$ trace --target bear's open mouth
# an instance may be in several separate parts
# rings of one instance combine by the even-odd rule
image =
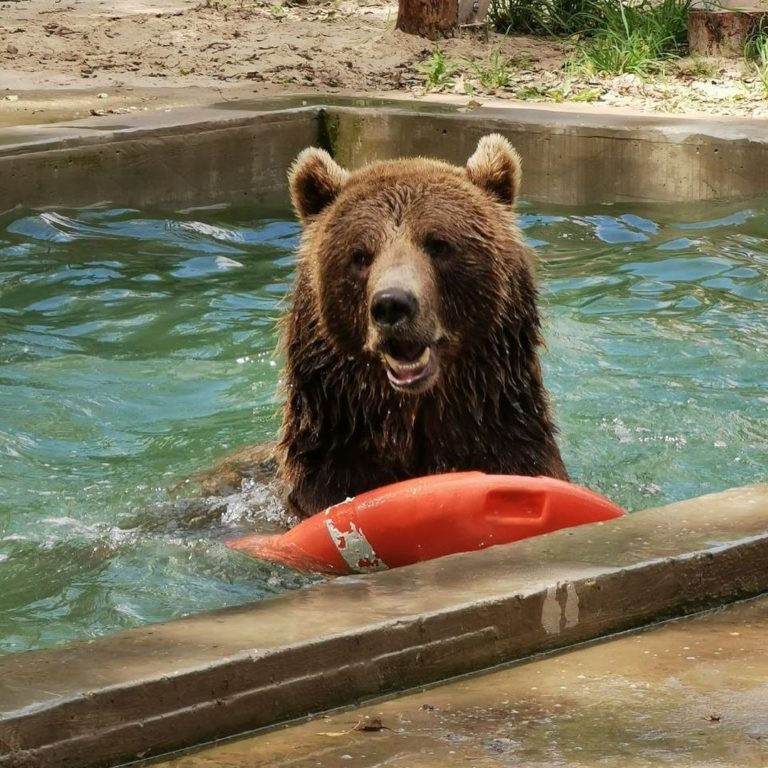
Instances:
[[[437,371],[436,354],[431,346],[412,342],[396,341],[390,340],[382,351],[388,378],[393,387],[398,389],[411,390],[422,390],[426,384],[433,378]]]

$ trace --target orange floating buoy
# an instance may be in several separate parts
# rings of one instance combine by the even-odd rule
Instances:
[[[279,562],[304,571],[335,574],[361,573],[397,567],[456,553],[474,551],[570,527],[617,518],[625,514],[623,510],[602,496],[576,485],[552,478],[485,474],[477,471],[429,476],[405,481],[367,492],[318,513],[283,534],[247,536],[227,542],[228,546],[258,558]]]

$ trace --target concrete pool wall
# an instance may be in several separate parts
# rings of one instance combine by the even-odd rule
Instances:
[[[419,153],[463,164],[482,135],[500,130],[514,142],[523,157],[523,197],[562,204],[685,201],[749,197],[768,193],[768,135],[760,121],[596,114],[538,108],[483,108],[467,111],[443,105],[353,102],[324,106],[293,101],[290,105],[277,102],[229,103],[210,107],[85,119],[64,123],[0,129],[0,211],[17,207],[77,207],[105,203],[143,208],[162,207],[182,208],[226,203],[280,205],[287,204],[285,173],[295,155],[309,144],[324,146],[344,164],[354,168],[372,160]]]
[[[768,487],[754,486],[637,514],[625,519],[385,573],[335,580],[260,603],[124,632],[47,651],[18,654],[0,659],[0,766],[83,767],[113,765],[228,736],[593,639],[768,591]],[[173,112],[101,118],[0,131],[0,210],[22,207],[77,207],[101,204],[178,209],[219,204],[286,205],[285,172],[295,155],[308,144],[323,145],[352,168],[371,160],[419,152],[463,163],[482,134],[500,130],[520,148],[525,165],[523,196],[563,204],[628,201],[686,201],[765,195],[768,185],[768,137],[758,121],[612,116],[533,108],[461,111],[443,106],[354,103],[329,105],[231,104]]]

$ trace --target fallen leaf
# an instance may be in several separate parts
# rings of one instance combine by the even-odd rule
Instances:
[[[352,730],[366,732],[378,732],[384,730],[392,730],[392,729],[382,724],[381,718],[362,718],[353,728]]]

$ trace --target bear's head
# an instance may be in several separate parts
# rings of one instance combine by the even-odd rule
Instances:
[[[344,359],[365,360],[368,365],[380,365],[393,389],[417,395],[428,391],[465,361],[478,341],[488,337],[500,324],[521,323],[538,328],[538,316],[530,317],[535,297],[531,267],[512,209],[519,190],[521,175],[519,156],[500,134],[483,137],[464,168],[421,158],[374,163],[354,173],[344,170],[323,150],[312,148],[300,153],[290,173],[291,198],[304,228],[299,267],[313,296],[313,310],[323,335]]]

